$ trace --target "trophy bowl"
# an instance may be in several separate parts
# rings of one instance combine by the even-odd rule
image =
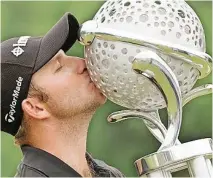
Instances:
[[[156,47],[150,48],[150,46],[127,43],[120,41],[106,40],[95,38],[90,45],[85,46],[85,55],[87,67],[91,78],[95,84],[108,99],[117,104],[132,109],[138,109],[147,111],[159,109],[166,107],[166,102],[162,95],[156,87],[151,81],[142,75],[138,75],[133,71],[132,66],[135,57],[138,53],[150,50],[159,55],[168,65],[176,76],[183,96],[190,91],[200,76],[199,70],[194,66],[186,61],[180,60],[178,56],[168,55],[156,49]],[[109,0],[102,6],[93,19],[99,26],[106,29],[115,30],[118,32],[125,32],[133,34],[138,37],[142,37],[146,41],[155,41],[159,45],[163,43],[172,44],[177,44],[182,47],[187,51],[189,50],[194,51],[205,52],[205,37],[203,28],[199,19],[191,7],[185,1],[181,0],[165,1],[167,0],[136,0],[132,1],[120,0]]]

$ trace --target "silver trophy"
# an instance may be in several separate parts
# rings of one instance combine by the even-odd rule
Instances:
[[[192,89],[197,80],[206,77],[211,71],[212,59],[206,52],[204,31],[200,21],[193,9],[183,0],[117,0],[108,0],[98,11],[93,20],[85,22],[80,29],[79,37],[80,41],[85,47],[85,58],[87,58],[87,67],[92,80],[95,84],[110,101],[129,109],[113,113],[108,117],[108,121],[112,123],[135,117],[142,119],[149,130],[162,144],[156,152],[136,160],[135,163],[139,176],[156,177],[172,177],[171,173],[188,168],[191,177],[211,177],[212,169],[212,165],[210,160],[212,157],[212,139],[208,138],[181,144],[178,138],[181,125],[182,115],[182,107],[187,103],[193,99],[200,96],[212,93],[212,84],[205,85]],[[159,116],[158,109],[167,108],[168,116],[168,129],[163,125]]]

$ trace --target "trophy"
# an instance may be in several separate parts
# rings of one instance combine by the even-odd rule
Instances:
[[[213,84],[209,84],[194,88],[193,87],[197,80],[205,77],[211,72],[212,58],[206,53],[205,36],[202,25],[198,17],[191,7],[183,0],[117,0],[108,0],[103,5],[92,20],[83,23],[79,32],[79,40],[85,47],[85,58],[88,59],[86,63],[91,79],[95,84],[108,99],[117,104],[128,108],[128,110],[119,111],[111,114],[108,118],[109,123],[114,123],[135,117],[142,119],[149,130],[161,144],[160,148],[154,153],[145,156],[135,161],[135,165],[139,176],[146,177],[172,177],[171,173],[188,168],[190,176],[195,177],[211,177],[212,171],[212,165],[210,160],[212,157],[212,139],[209,138],[197,140],[181,144],[178,139],[182,118],[182,107],[194,98],[212,93]],[[166,107],[168,115],[168,127],[167,130],[161,121],[158,110]]]

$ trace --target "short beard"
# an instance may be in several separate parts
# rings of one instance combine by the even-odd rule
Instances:
[[[91,98],[91,102],[83,103],[74,103],[74,101],[66,101],[66,103],[65,107],[63,107],[64,103],[63,104],[61,103],[65,101],[60,102],[54,101],[49,95],[49,99],[47,103],[47,104],[49,108],[50,113],[55,117],[59,119],[67,119],[79,116],[80,115],[85,115],[89,117],[87,118],[91,118],[91,117],[95,112],[101,105],[102,104],[96,101]]]

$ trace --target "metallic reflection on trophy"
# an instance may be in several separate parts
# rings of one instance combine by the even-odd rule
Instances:
[[[192,89],[197,80],[206,77],[211,71],[212,59],[206,52],[204,31],[200,21],[196,14],[185,1],[181,0],[166,1],[164,0],[108,0],[100,9],[95,16],[93,20],[85,22],[82,26],[80,32],[80,41],[85,47],[85,56],[87,59],[87,65],[91,78],[95,84],[109,100],[130,110],[119,111],[111,114],[108,118],[108,122],[117,122],[134,117],[142,119],[150,131],[162,144],[160,148],[154,153],[138,159],[135,163],[139,176],[156,177],[171,177],[171,173],[188,168],[191,177],[211,177],[212,167],[210,160],[212,157],[212,139],[203,139],[181,144],[178,139],[182,117],[182,107],[194,98],[212,93],[212,84],[202,86]],[[159,117],[158,110],[166,107],[168,114],[168,128],[166,129]]]

